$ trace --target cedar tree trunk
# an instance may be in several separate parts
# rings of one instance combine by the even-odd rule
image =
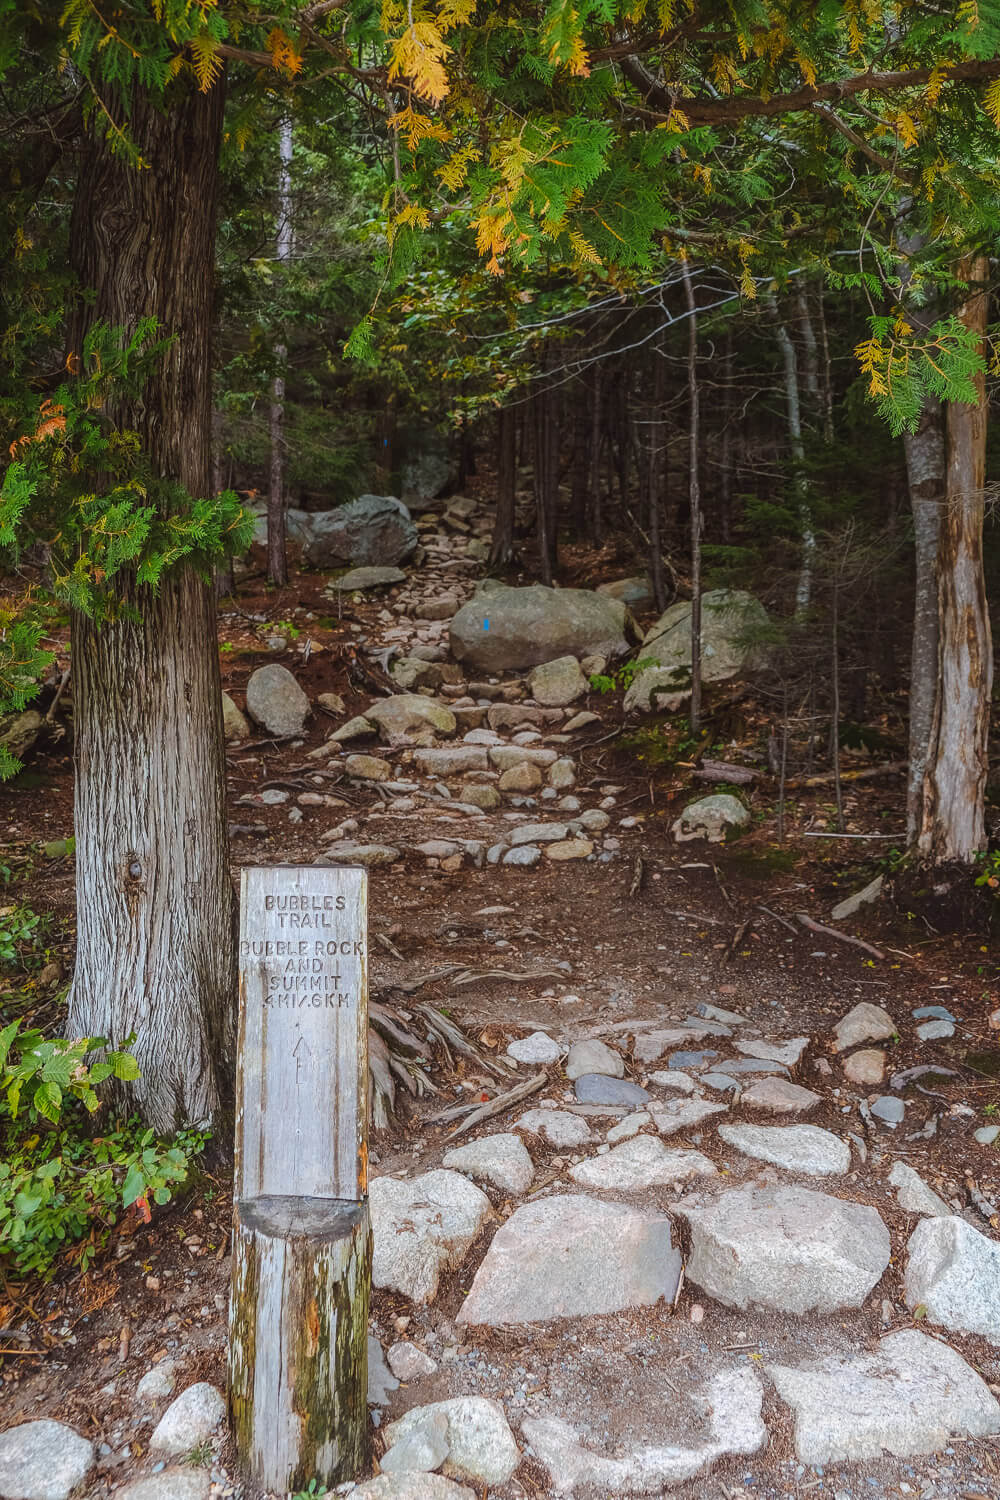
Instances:
[[[945,506],[941,517],[938,553],[938,691],[929,743],[917,846],[921,857],[937,864],[952,863],[967,865],[985,845],[984,807],[988,764],[988,735],[993,669],[991,636],[983,566],[983,540],[986,422],[985,376],[976,378],[977,404],[951,402],[947,411],[947,460]],[[961,261],[958,274],[970,287],[970,297],[959,312],[963,322],[981,336],[985,333],[988,301],[984,288],[989,267],[985,256]]]
[[[213,1121],[224,1129],[230,1111],[235,989],[235,901],[229,877],[219,665],[212,586],[183,565],[167,573],[157,594],[132,586],[133,616],[96,626],[78,614],[73,620],[78,932],[77,962],[70,999],[70,1034],[101,1035],[120,1045],[132,1034],[142,1076],[128,1094],[150,1126],[166,1132],[185,1122]],[[173,341],[139,401],[118,401],[113,419],[139,433],[154,468],[198,497],[209,494],[211,481],[210,331],[212,324],[217,165],[224,93],[221,81],[204,94],[178,82],[165,109],[136,92],[127,126],[147,166],[139,171],[111,152],[97,121],[81,162],[71,236],[75,269],[84,292],[69,338],[74,350],[95,318],[131,331],[143,315],[153,315]]]

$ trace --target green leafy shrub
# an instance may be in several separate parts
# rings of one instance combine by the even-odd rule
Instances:
[[[590,690],[606,695],[620,688],[627,691],[638,674],[648,668],[657,666],[658,662],[653,658],[643,658],[645,659],[626,662],[612,675],[598,674],[589,677]]]
[[[192,1158],[203,1148],[205,1135],[183,1131],[173,1143],[160,1142],[136,1120],[114,1122],[104,1134],[91,1135],[88,1117],[99,1111],[99,1086],[111,1077],[125,1082],[138,1078],[138,1066],[128,1051],[112,1050],[91,1061],[106,1044],[102,1038],[48,1039],[15,1021],[0,1031],[0,1268],[6,1263],[15,1275],[51,1275],[66,1249],[83,1242],[77,1258],[84,1270],[108,1237],[121,1211],[135,1205],[148,1217],[151,1201],[164,1205],[187,1178]]]

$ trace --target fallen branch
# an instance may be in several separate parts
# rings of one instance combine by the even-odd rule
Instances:
[[[855,782],[873,779],[886,775],[898,774],[908,770],[908,761],[886,763],[873,767],[842,772],[839,779],[843,782]],[[790,779],[785,783],[786,789],[798,789],[816,787],[831,784],[838,778],[833,771],[803,778]]]
[[[769,908],[758,903],[756,909],[767,915],[797,936],[797,930],[792,922]]]
[[[884,959],[884,952],[863,940],[844,933],[823,924],[817,922],[805,913],[799,912],[795,914],[800,924],[810,931],[823,936],[832,938],[849,945],[857,947],[870,954],[877,959]]]
[[[485,1120],[503,1112],[510,1107],[540,1090],[548,1083],[548,1075],[542,1072],[527,1080],[501,1095],[475,1109],[467,1118],[449,1132],[446,1139],[451,1139]]]
[[[759,773],[754,769],[729,763],[707,759],[703,759],[701,763],[692,770],[692,779],[710,782],[720,782],[736,785],[749,785],[756,779]]]

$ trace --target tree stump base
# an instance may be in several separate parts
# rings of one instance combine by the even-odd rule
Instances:
[[[229,1404],[237,1447],[255,1485],[281,1494],[304,1488],[311,1478],[331,1487],[361,1475],[367,1463],[367,1334],[372,1240],[367,1202],[272,1196],[235,1203],[229,1342]]]

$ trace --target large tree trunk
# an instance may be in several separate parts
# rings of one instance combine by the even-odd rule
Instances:
[[[947,460],[945,506],[941,517],[938,558],[939,644],[938,690],[924,778],[921,823],[917,844],[921,856],[936,863],[968,864],[985,845],[984,805],[988,765],[988,735],[992,680],[992,646],[983,567],[983,536],[986,430],[985,376],[976,377],[977,404],[952,403],[947,408]],[[982,337],[986,327],[988,262],[984,256],[961,261],[957,274],[970,286],[970,297],[959,313],[964,323]]]
[[[150,1125],[166,1131],[186,1121],[224,1122],[231,1108],[235,981],[235,907],[228,866],[220,681],[212,586],[183,565],[167,574],[157,594],[133,586],[134,615],[96,626],[77,614],[71,623],[75,692],[78,949],[69,1015],[70,1034],[97,1034],[120,1044],[133,1032],[142,1076],[129,1095]],[[90,298],[81,301],[69,342],[77,350],[87,325],[96,318],[131,331],[142,316],[152,315],[173,340],[139,401],[118,400],[112,417],[139,433],[154,469],[198,497],[209,493],[211,481],[210,348],[218,149],[224,103],[221,82],[204,95],[179,86],[166,111],[137,93],[129,113],[129,131],[149,168],[137,171],[111,151],[98,121],[82,160],[71,235],[75,269]]]

